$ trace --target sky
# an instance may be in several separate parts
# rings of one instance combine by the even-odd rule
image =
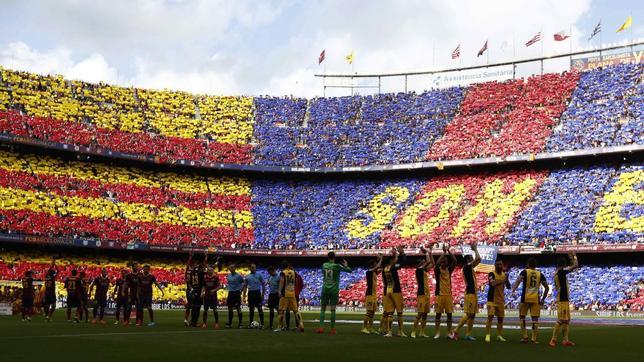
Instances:
[[[0,15],[0,66],[45,74],[61,74],[68,78],[145,88],[172,89],[215,95],[292,95],[310,97],[323,95],[323,82],[315,73],[388,73],[483,64],[568,51],[599,46],[599,37],[587,41],[597,22],[602,21],[602,44],[607,44],[644,38],[644,2],[633,0],[488,0],[398,1],[313,0],[303,1],[283,0],[163,0],[2,0]],[[423,90],[437,85],[436,80],[425,77],[410,77],[408,81],[408,90]],[[399,77],[381,80],[382,92],[404,90],[404,80]],[[545,71],[562,71],[567,67],[569,59],[545,64]],[[526,48],[523,44],[541,30],[543,43]],[[615,32],[630,14],[634,19],[632,29],[619,33]],[[572,38],[562,42],[553,41],[553,34],[565,30]],[[347,95],[348,89],[328,88],[326,95]],[[461,43],[461,59],[452,60],[450,52]],[[477,58],[476,54],[487,39],[489,53]],[[538,71],[532,63],[519,71],[526,74]],[[344,57],[353,50],[354,64],[349,65]],[[318,66],[318,55],[326,49],[326,60]],[[374,87],[354,90],[364,93],[375,92]],[[358,84],[373,87],[375,80],[367,80]]]

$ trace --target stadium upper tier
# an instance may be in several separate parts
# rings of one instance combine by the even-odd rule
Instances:
[[[521,170],[379,180],[357,179],[307,181],[239,178],[148,171],[135,168],[0,151],[0,237],[5,239],[25,235],[35,242],[34,237],[108,241],[131,245],[189,245],[265,249],[302,249],[306,250],[382,248],[397,245],[415,246],[430,241],[449,242],[453,244],[477,242],[502,245],[640,243],[644,240],[644,165],[640,162],[571,167],[552,170]]]
[[[329,98],[227,97],[194,95],[182,92],[138,89],[66,80],[58,76],[44,76],[0,68],[0,133],[30,139],[155,158],[157,162],[194,161],[198,163],[301,167],[343,167],[404,164],[423,161],[464,159],[635,144],[644,144],[642,64],[625,64],[579,73],[547,74],[523,79],[475,84],[468,87],[426,91],[420,94],[406,93]]]

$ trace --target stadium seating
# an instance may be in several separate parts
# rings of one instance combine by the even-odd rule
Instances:
[[[550,171],[510,171],[380,180],[362,179],[293,181],[206,176],[193,174],[154,172],[131,168],[4,151],[0,151],[0,233],[51,237],[76,238],[167,246],[188,245],[265,249],[305,249],[310,250],[384,248],[399,245],[415,247],[430,240],[439,240],[455,244],[475,242],[502,245],[564,244],[579,243],[640,243],[644,234],[644,218],[642,214],[644,172],[640,163],[631,163],[567,168]]]
[[[557,126],[553,134],[548,140],[546,149],[550,151],[568,150],[629,144],[642,144],[644,140],[644,122],[642,118],[643,102],[642,65],[632,64],[623,64],[597,69],[582,73],[577,87],[573,93],[572,99],[568,107],[561,117],[561,124]]]
[[[95,146],[116,151],[158,157],[162,162],[183,159],[217,162],[246,164],[251,162],[252,112],[253,99],[246,97],[216,97],[196,96],[181,92],[144,90],[66,80],[58,76],[42,76],[30,73],[5,70],[0,67],[0,101],[4,102],[0,110],[0,131],[38,139],[84,146]]]
[[[237,178],[209,178],[193,175],[159,173],[130,168],[116,167],[84,162],[72,162],[46,157],[0,152],[0,231],[31,235],[73,237],[85,237],[129,243],[136,241],[150,244],[173,245],[187,244],[227,246],[252,243],[253,237],[250,207],[250,184],[245,180]]]
[[[253,164],[267,166],[327,167],[401,164],[429,160],[474,158],[630,144],[642,144],[644,140],[642,113],[642,64],[624,64],[581,73],[544,74],[523,79],[474,84],[468,87],[408,93],[306,99],[288,97],[224,97],[193,95],[182,92],[136,89],[66,80],[58,76],[44,76],[0,68],[0,132],[22,137],[152,157],[161,162],[184,160],[209,163]]]
[[[583,265],[580,269],[569,275],[571,303],[574,309],[597,310],[624,308],[633,311],[641,311],[644,285],[644,268],[627,265],[609,266]],[[184,303],[185,287],[184,279],[185,261],[177,260],[150,259],[137,260],[138,265],[150,264],[152,272],[160,283],[166,287],[164,297],[155,289],[154,300],[178,303]],[[112,280],[118,277],[120,270],[128,267],[128,261],[112,258],[99,257],[90,259],[73,256],[57,258],[57,290],[60,297],[64,299],[65,293],[62,282],[73,268],[86,271],[90,278],[97,276],[100,272],[101,267],[106,267]],[[27,253],[5,252],[0,253],[0,279],[5,281],[20,280],[26,270],[35,270],[35,279],[42,279],[51,261],[51,254],[31,252]],[[348,306],[363,306],[365,289],[365,268],[358,267],[347,273],[341,273],[340,284],[340,304]],[[303,276],[304,288],[300,296],[303,305],[319,305],[320,288],[322,283],[322,273],[320,267],[295,268]],[[399,272],[405,304],[409,307],[415,307],[417,284],[415,280],[415,269],[411,267],[403,267]],[[463,300],[464,283],[461,269],[457,268],[452,275],[452,287],[455,304],[462,306]],[[487,289],[485,273],[477,273],[478,296],[481,306],[485,302]],[[540,267],[550,286],[554,287],[553,275],[555,271],[554,267]],[[518,295],[513,299],[507,290],[506,299],[510,308],[517,308],[519,301]],[[556,295],[553,291],[546,301],[547,308],[555,308]],[[510,281],[514,281],[521,269],[514,266],[509,272]],[[225,276],[227,272],[224,266],[218,273],[222,283],[225,283]],[[431,291],[436,287],[433,274],[429,273]],[[259,268],[258,272],[266,278],[268,274],[264,268]],[[243,275],[248,274],[248,269],[240,267],[239,272]],[[379,277],[378,294],[382,295],[381,277]],[[219,294],[220,299],[225,299],[227,293],[222,290]],[[586,288],[592,283],[594,288]]]

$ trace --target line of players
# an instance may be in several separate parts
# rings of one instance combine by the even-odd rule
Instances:
[[[114,288],[111,298],[116,301],[116,324],[122,323],[126,325],[130,324],[131,311],[134,307],[136,325],[142,326],[145,308],[149,311],[149,321],[148,326],[155,326],[154,313],[152,307],[152,289],[154,285],[163,293],[163,289],[158,283],[155,276],[151,274],[149,265],[144,265],[141,271],[133,262],[130,271],[123,269],[119,278],[114,281]],[[105,324],[104,315],[108,299],[108,292],[112,283],[107,273],[107,268],[102,268],[100,275],[90,280],[84,271],[72,269],[69,276],[64,280],[64,287],[67,293],[66,308],[67,321],[78,323],[83,320],[89,323],[89,299],[94,291],[92,318],[91,322]],[[45,275],[40,295],[36,293],[34,286],[33,270],[26,271],[21,281],[22,285],[22,322],[30,321],[36,299],[39,298],[42,302],[43,312],[47,322],[51,322],[56,308],[56,277],[58,272],[54,259]]]
[[[415,273],[417,284],[417,313],[411,334],[411,338],[426,337],[425,329],[430,307],[430,293],[428,273],[433,271],[436,283],[435,290],[435,332],[434,339],[439,339],[442,313],[446,313],[447,337],[454,340],[458,340],[460,329],[466,325],[466,333],[463,339],[473,341],[472,330],[475,317],[478,312],[477,283],[474,268],[480,263],[481,259],[475,244],[470,245],[474,255],[465,255],[462,270],[465,283],[464,304],[464,315],[455,328],[452,328],[453,305],[451,275],[456,266],[456,258],[447,246],[443,246],[443,253],[435,263],[431,253],[433,244],[429,244],[429,250],[420,248],[425,257],[418,260]],[[519,315],[522,334],[522,343],[537,343],[540,312],[549,291],[549,286],[544,275],[536,269],[536,259],[530,258],[527,262],[527,268],[522,270],[511,288],[502,260],[496,259],[495,270],[488,274],[487,315],[485,342],[491,342],[491,328],[494,317],[497,317],[497,340],[503,342],[507,341],[503,336],[503,320],[505,313],[505,289],[510,289],[513,297],[521,284]],[[376,260],[372,260],[366,273],[367,286],[365,299],[366,313],[363,324],[362,333],[367,334],[378,333],[391,338],[394,312],[396,313],[398,326],[398,336],[406,337],[403,327],[403,296],[398,271],[405,257],[403,248],[392,249],[390,256],[385,260],[382,254]],[[568,274],[579,267],[577,256],[573,252],[570,256],[571,264],[567,257],[559,257],[554,278],[557,291],[557,319],[549,345],[555,348],[559,332],[563,333],[563,346],[575,346],[569,339],[569,326],[570,320]],[[377,276],[382,273],[383,287],[383,314],[380,323],[380,332],[374,329],[374,318],[377,308]],[[531,338],[527,338],[526,317],[529,312],[532,322]],[[545,290],[540,293],[541,286]]]
[[[219,329],[218,302],[217,292],[225,288],[227,292],[226,304],[228,311],[228,320],[225,327],[231,329],[235,312],[238,320],[237,327],[242,328],[243,316],[241,305],[243,299],[247,299],[249,311],[249,327],[263,329],[264,325],[263,299],[268,286],[269,329],[273,329],[275,311],[278,311],[278,325],[276,331],[284,330],[289,328],[291,311],[295,316],[297,329],[304,331],[301,315],[298,310],[300,293],[304,287],[303,279],[293,268],[288,261],[283,261],[279,275],[274,266],[268,267],[269,278],[265,281],[261,274],[257,273],[256,265],[250,264],[250,272],[245,277],[238,273],[234,264],[228,266],[229,272],[226,276],[226,287],[221,284],[215,269],[222,270],[222,263],[219,257],[213,265],[208,265],[208,254],[206,253],[201,263],[195,263],[191,252],[185,271],[186,291],[186,306],[184,320],[185,326],[198,327],[201,314],[201,328],[207,328],[209,310],[213,311],[215,329]],[[259,323],[254,322],[254,315],[256,309],[259,317]]]

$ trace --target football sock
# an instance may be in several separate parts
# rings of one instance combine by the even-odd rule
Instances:
[[[553,331],[552,338],[553,340],[557,340],[558,335],[561,327],[561,325],[559,321],[557,321],[554,326]]]
[[[417,332],[420,320],[421,317],[417,315],[414,321],[413,326],[413,330],[411,330],[415,333]]]
[[[404,324],[403,316],[400,314],[398,314],[397,318],[399,331],[403,332],[403,322]]]
[[[536,341],[537,340],[538,328],[538,322],[533,322],[532,325],[532,341]]]
[[[469,336],[470,336],[473,329],[474,318],[468,318],[467,324],[466,335]]]
[[[319,326],[322,327],[324,327],[324,323],[325,319],[326,308],[322,307],[320,310],[319,322]]]
[[[455,331],[458,332],[465,324],[468,320],[468,318],[465,314],[460,320],[456,327]]]
[[[527,339],[528,337],[527,329],[526,327],[526,323],[525,319],[521,319],[521,325],[522,337],[523,339]]]
[[[565,341],[569,341],[569,325],[570,324],[566,323],[562,325],[563,333],[563,340]]]
[[[498,336],[502,336],[503,332],[503,322],[501,321],[497,321],[497,334]]]
[[[336,311],[334,307],[331,311],[331,328],[335,328],[336,316]]]
[[[427,322],[427,317],[425,314],[421,319],[421,321],[420,334],[423,335],[425,334],[425,330]]]
[[[486,335],[490,335],[492,321],[489,317],[486,322]],[[498,324],[497,327],[498,329]]]
[[[274,320],[275,310],[272,308],[270,308],[269,311],[269,325],[271,329],[273,328]]]
[[[263,327],[264,323],[264,316],[263,309],[260,307],[259,306],[258,313],[259,315],[260,325],[262,325]]]

